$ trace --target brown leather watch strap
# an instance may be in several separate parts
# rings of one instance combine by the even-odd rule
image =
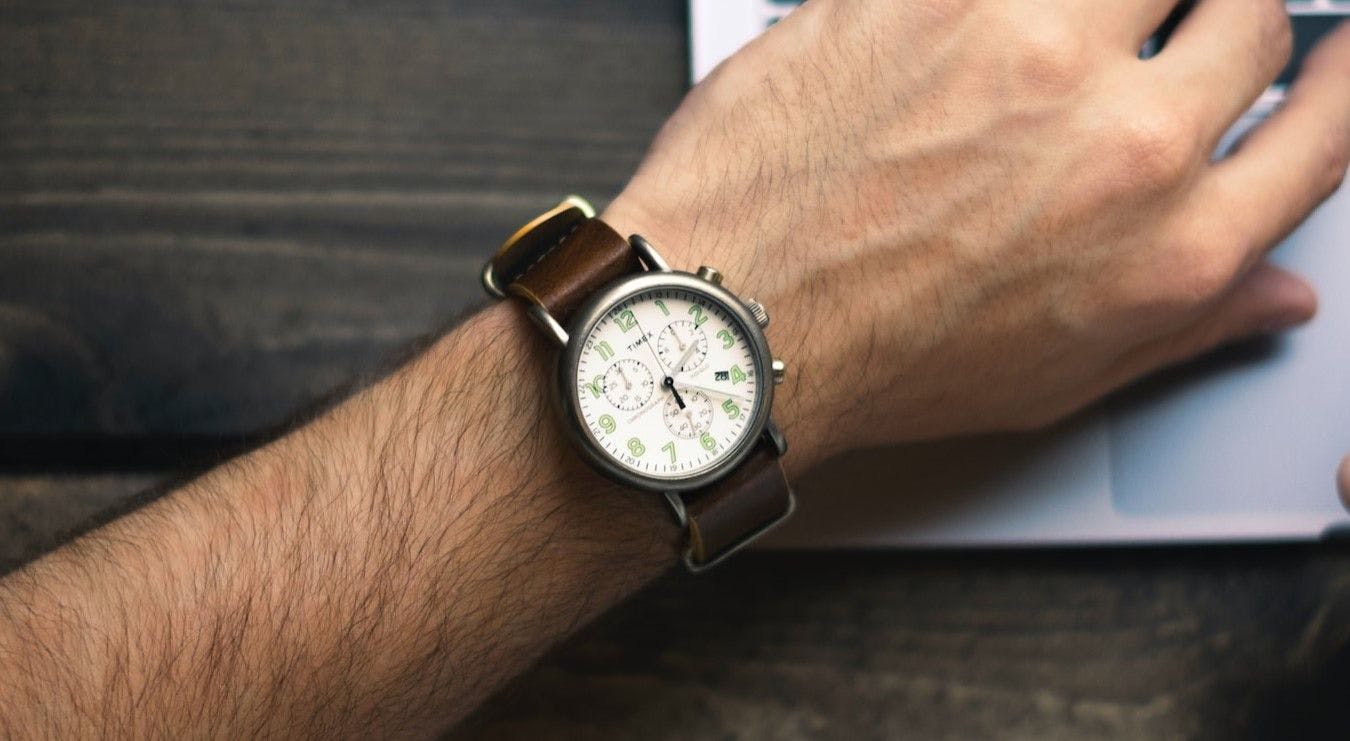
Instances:
[[[775,447],[766,439],[728,477],[704,489],[683,495],[689,538],[688,560],[691,569],[711,564],[785,518],[793,508],[792,494]]]
[[[547,317],[534,318],[567,344],[566,325],[576,309],[591,295],[612,281],[645,269],[637,251],[646,244],[635,235],[632,243],[594,215],[594,210],[583,200],[571,196],[514,233],[484,268],[483,284],[493,296],[514,295],[547,312]],[[681,494],[665,494],[690,537],[685,562],[693,571],[708,567],[784,519],[792,510],[795,502],[778,458],[786,446],[772,427],[750,454],[727,477],[703,489]],[[646,259],[660,261],[647,246]]]
[[[592,218],[584,221],[552,242],[522,243],[510,250],[499,253],[494,259],[493,266],[498,276],[506,285],[506,292],[541,306],[560,324],[565,326],[573,311],[589,296],[606,283],[623,276],[641,271],[642,265],[627,240],[601,220]]]

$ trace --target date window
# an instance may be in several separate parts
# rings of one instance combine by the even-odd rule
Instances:
[[[714,371],[714,377],[715,381],[729,381],[729,371]]]

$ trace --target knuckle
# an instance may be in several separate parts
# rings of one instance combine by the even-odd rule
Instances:
[[[1233,268],[1223,254],[1234,250],[1230,245],[1217,250],[1211,243],[1200,246],[1194,245],[1175,250],[1170,266],[1160,272],[1160,298],[1167,307],[1178,310],[1186,310],[1207,305],[1220,296],[1227,288],[1232,278]]]
[[[1258,57],[1266,62],[1266,69],[1268,76],[1273,77],[1287,64],[1292,55],[1294,40],[1291,22],[1282,0],[1266,0],[1254,4],[1260,29],[1257,38],[1259,47],[1254,50]]]
[[[1063,93],[1077,89],[1084,83],[1090,70],[1088,49],[1083,34],[1074,32],[1066,23],[1054,22],[1027,24],[1023,25],[1017,35],[1017,42],[1013,52],[1013,67],[1021,82],[1031,88],[1050,92]]]
[[[1122,117],[1113,128],[1114,150],[1125,173],[1137,184],[1146,188],[1166,188],[1181,182],[1195,166],[1198,148],[1194,128],[1181,112],[1176,110],[1143,110]]]

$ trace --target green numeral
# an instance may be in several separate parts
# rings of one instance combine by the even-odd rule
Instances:
[[[646,449],[639,438],[635,437],[630,439],[627,443],[628,448],[634,456],[639,457],[645,454]]]
[[[703,448],[708,451],[713,451],[717,445],[716,441],[709,433],[705,432],[700,435],[700,443]]]
[[[597,375],[591,382],[582,386],[592,392],[594,398],[598,398],[602,393],[602,383],[604,379],[604,375]]]
[[[616,423],[614,419],[611,415],[605,414],[598,419],[598,424],[606,434],[612,434],[616,428]]]
[[[733,385],[747,380],[747,375],[740,369],[738,365],[733,365],[730,369],[730,380]]]
[[[690,305],[688,313],[694,316],[694,323],[697,328],[707,321],[708,318],[700,305]]]
[[[734,420],[741,416],[741,411],[738,405],[731,399],[726,399],[722,405],[722,408],[729,418]]]
[[[730,349],[734,344],[734,338],[728,330],[724,329],[718,332],[716,336],[723,341],[723,349]]]
[[[658,299],[653,302],[662,312],[664,316],[669,316],[670,312],[663,300]]]
[[[615,355],[614,351],[607,341],[598,342],[595,347],[602,360],[607,360]]]
[[[625,310],[616,316],[616,323],[624,333],[636,327],[637,323],[634,313],[630,310]]]
[[[668,442],[660,449],[669,453],[670,461],[672,464],[676,462],[676,449],[674,443],[673,442]]]

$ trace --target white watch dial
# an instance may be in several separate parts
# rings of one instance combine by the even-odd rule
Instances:
[[[583,425],[600,450],[620,466],[643,476],[671,479],[688,478],[711,470],[738,448],[757,414],[764,369],[758,366],[758,356],[739,319],[718,301],[697,291],[679,288],[654,288],[637,294],[611,307],[582,338],[573,391]]]

